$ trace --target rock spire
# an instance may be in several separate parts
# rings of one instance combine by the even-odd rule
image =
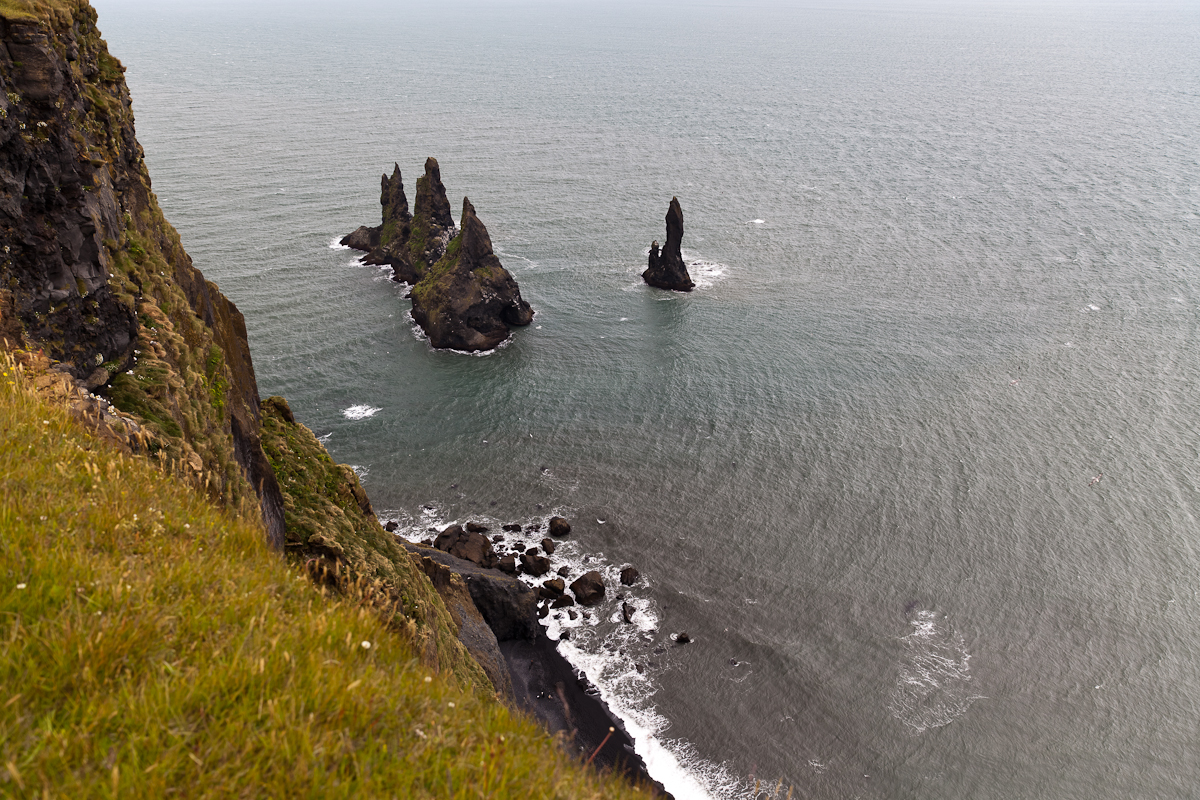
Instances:
[[[690,291],[695,285],[688,272],[681,254],[681,243],[683,232],[683,214],[678,199],[673,196],[666,217],[666,242],[660,253],[657,241],[652,244],[648,261],[648,267],[642,275],[646,283],[655,287],[679,291]]]
[[[532,321],[534,312],[522,298],[516,282],[494,254],[489,235],[469,200],[464,197],[460,234],[450,241],[441,259],[412,291],[413,317],[429,337],[434,347],[470,351],[488,350],[498,346],[508,335],[508,326],[525,326]]]

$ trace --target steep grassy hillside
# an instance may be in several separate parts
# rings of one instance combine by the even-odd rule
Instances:
[[[646,797],[621,781],[600,776],[570,758],[530,721],[514,716],[489,693],[466,689],[450,669],[438,674],[423,666],[417,653],[425,646],[408,623],[410,609],[398,604],[391,619],[382,619],[368,584],[333,595],[268,548],[258,523],[236,519],[144,458],[128,456],[33,391],[37,381],[6,355],[0,368],[0,638],[0,796],[93,797],[536,797],[541,798]]]

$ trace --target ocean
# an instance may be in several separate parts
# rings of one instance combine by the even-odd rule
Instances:
[[[108,45],[127,67],[139,134],[159,201],[199,268],[245,312],[261,394],[282,394],[338,461],[355,465],[379,514],[414,539],[454,521],[531,524],[561,513],[575,526],[555,561],[607,572],[611,599],[588,619],[548,619],[561,648],[627,722],[652,773],[680,798],[802,797],[813,798],[1161,798],[1193,796],[1200,784],[1200,429],[1196,396],[1200,380],[1200,5],[1150,2],[1013,3],[838,0],[807,3],[610,2],[534,0],[429,3],[94,0]],[[426,156],[438,158],[454,211],[468,195],[537,318],[483,357],[434,351],[414,331],[401,288],[335,240],[379,218],[379,177],[399,163],[411,201]],[[684,250],[698,287],[687,295],[647,288],[639,276],[673,195],[684,208]],[[615,572],[631,563],[643,578],[620,588]],[[630,625],[620,622],[618,592],[637,610]]]

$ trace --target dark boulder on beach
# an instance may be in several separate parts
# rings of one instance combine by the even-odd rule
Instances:
[[[556,544],[551,538],[543,538],[540,543],[543,550],[547,555],[552,555],[556,548]]]
[[[518,523],[511,523],[502,525],[502,530],[509,532],[521,532],[521,525]]]
[[[438,535],[434,541],[434,548],[449,553],[454,556],[488,568],[495,567],[499,561],[489,540],[480,533],[464,530],[462,526],[452,524]]]
[[[508,555],[497,560],[496,568],[507,574],[515,575],[518,571],[516,555]]]
[[[569,594],[563,594],[563,595],[554,600],[551,604],[551,609],[556,609],[573,606],[575,603],[574,599]],[[575,617],[571,615],[571,619],[575,619]]]
[[[695,285],[688,272],[681,254],[681,244],[683,232],[683,213],[677,198],[673,197],[666,216],[666,242],[660,253],[657,242],[652,244],[648,260],[648,266],[642,275],[647,284],[660,288],[678,291],[690,291]]]
[[[412,315],[435,347],[474,352],[493,349],[509,336],[509,326],[526,326],[532,321],[534,312],[522,298],[517,283],[495,255],[486,229],[469,200],[464,198],[461,222],[462,230],[447,246],[444,254],[412,291]]]
[[[569,586],[577,601],[582,605],[589,606],[595,605],[604,599],[606,590],[603,578],[600,572],[593,570],[584,574]]]
[[[625,623],[630,624],[632,623],[632,618],[636,611],[636,609],[628,603],[622,603],[622,616]]]
[[[620,582],[624,585],[631,586],[637,582],[640,577],[640,572],[632,566],[625,566],[620,573]]]
[[[520,556],[520,560],[523,570],[528,574],[535,577],[540,577],[550,571],[550,562],[547,557],[525,553]]]
[[[560,578],[545,580],[539,590],[539,595],[546,599],[554,600],[564,595],[566,588],[564,580]]]
[[[474,522],[468,522],[465,527],[468,532],[479,533],[485,533],[490,530],[487,526]]]
[[[561,538],[571,533],[571,525],[562,516],[554,516],[549,521],[549,532],[551,536]]]
[[[690,635],[685,631],[679,633],[675,636],[675,640],[677,644],[687,644],[692,642]]]

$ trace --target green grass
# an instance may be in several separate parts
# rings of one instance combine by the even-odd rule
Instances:
[[[0,760],[0,797],[352,797],[544,798],[647,797],[618,779],[595,774],[567,756],[530,721],[513,715],[489,695],[467,689],[447,674],[432,674],[414,655],[411,641],[353,592],[333,597],[268,549],[258,522],[233,517],[147,462],[121,453],[92,436],[64,411],[42,400],[8,355],[0,360]]]
[[[49,18],[53,13],[70,14],[84,5],[77,0],[0,0],[0,17],[10,20],[32,20]]]

